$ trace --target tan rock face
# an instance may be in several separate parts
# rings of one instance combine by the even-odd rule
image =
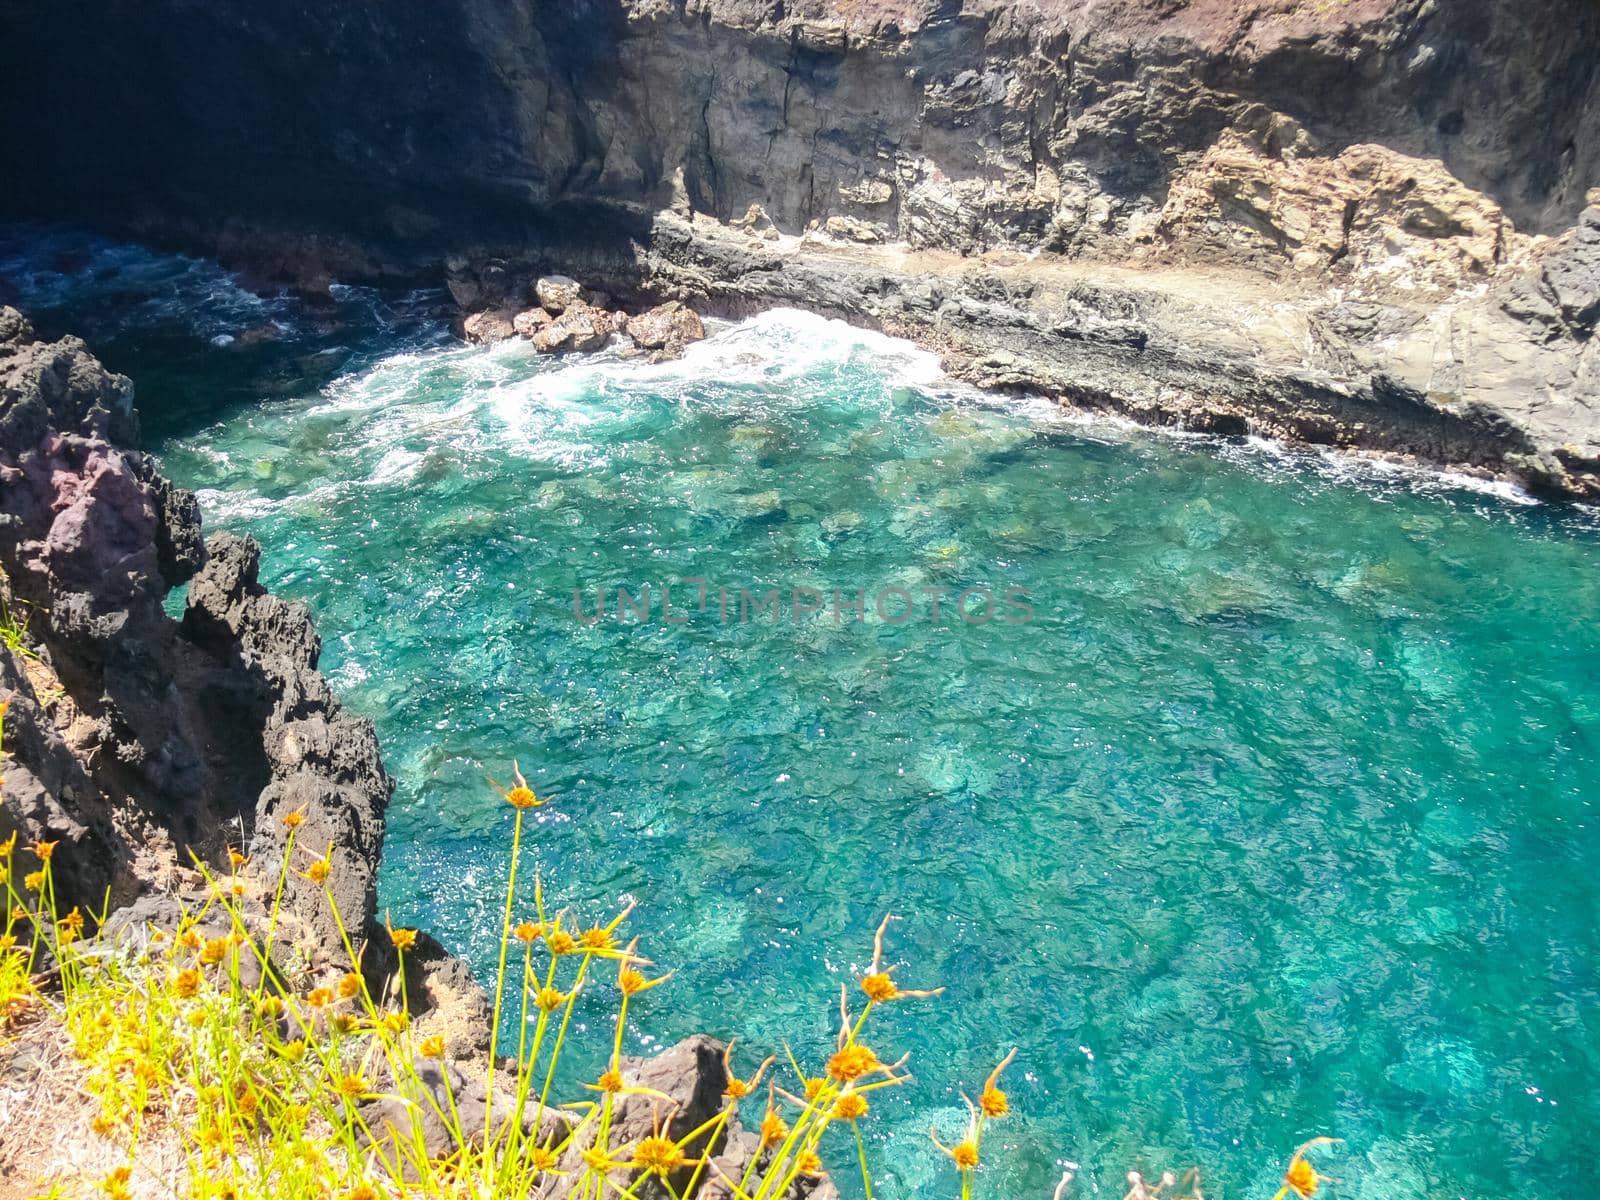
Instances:
[[[542,277],[535,283],[535,296],[541,306],[551,314],[561,314],[569,308],[582,302],[582,287],[578,282],[566,276],[557,275]]]
[[[462,332],[467,341],[482,344],[491,344],[508,339],[518,332],[514,325],[515,315],[509,310],[488,310],[468,315],[462,322]]]
[[[1169,193],[1156,232],[1174,246],[1282,256],[1298,270],[1316,272],[1338,268],[1360,276],[1380,277],[1400,287],[1451,289],[1488,275],[1502,259],[1514,231],[1497,204],[1451,177],[1439,162],[1408,157],[1380,145],[1355,145],[1333,158],[1304,152],[1304,141],[1291,127],[1288,146],[1277,146],[1275,137],[1255,139],[1231,130],[1224,133],[1196,165],[1180,175]]]
[[[553,318],[542,308],[531,308],[517,314],[512,323],[516,333],[527,338],[532,338],[537,332],[550,324]]]
[[[557,318],[532,333],[531,340],[539,352],[575,351],[584,352],[595,350],[603,346],[616,324],[611,314],[591,307],[574,299]]]
[[[636,316],[627,319],[625,327],[627,333],[642,349],[657,350],[675,346],[679,352],[686,343],[703,339],[705,335],[702,322],[695,312],[676,301],[669,301]]]

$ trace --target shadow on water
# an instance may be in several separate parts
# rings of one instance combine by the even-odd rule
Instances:
[[[108,367],[136,380],[136,401],[147,443],[186,437],[244,408],[305,394],[400,350],[450,345],[448,295],[434,289],[386,290],[335,285],[326,299],[311,300],[283,292],[257,295],[212,261],[156,252],[77,229],[24,224],[0,226],[0,302],[20,306],[43,338],[79,335]]]

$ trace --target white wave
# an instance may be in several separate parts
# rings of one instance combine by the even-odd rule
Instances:
[[[369,485],[374,486],[410,481],[416,477],[426,459],[425,453],[407,449],[402,446],[394,446],[385,453],[363,482]]]
[[[238,521],[251,521],[266,517],[279,508],[282,502],[251,492],[232,489],[212,488],[203,488],[194,493],[208,522],[228,523]]]
[[[936,355],[908,341],[793,308],[775,308],[734,324],[710,322],[707,339],[691,344],[679,360],[657,363],[611,349],[586,357],[541,357],[520,337],[491,346],[409,347],[335,380],[282,417],[350,418],[359,458],[375,465],[351,486],[380,485],[414,478],[427,455],[400,446],[405,439],[448,444],[456,454],[510,455],[578,471],[604,468],[613,434],[666,401],[692,407],[809,405],[828,388],[804,385],[853,368],[852,391],[868,405],[876,388],[886,404],[894,388],[916,388],[938,404],[986,409],[1039,429],[1063,429],[1106,444],[1157,440],[1198,446],[1246,470],[1316,475],[1343,485],[1383,489],[1398,487],[1443,495],[1475,492],[1507,505],[1525,506],[1540,503],[1524,490],[1504,481],[1324,448],[1299,447],[1258,437],[1231,439],[1181,428],[1144,426],[1120,414],[1072,408],[1043,395],[1001,396],[954,381],[944,374]]]

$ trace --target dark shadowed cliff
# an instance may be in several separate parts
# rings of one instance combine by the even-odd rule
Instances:
[[[535,222],[546,205],[604,200],[656,209],[679,203],[727,220],[758,204],[786,232],[839,215],[916,243],[961,248],[1000,243],[1067,246],[1127,232],[1224,133],[1292,120],[1324,157],[1364,142],[1439,161],[1467,187],[1487,193],[1524,232],[1553,232],[1572,223],[1587,187],[1600,181],[1600,8],[1586,0],[1249,0],[1154,0],[1082,3],[1065,0],[565,0],[561,3],[437,0],[405,5],[201,2],[19,4],[6,5],[4,138],[19,164],[4,199],[33,211],[54,207],[90,219],[282,219],[399,239],[457,240],[456,220]]]
[[[526,306],[530,272],[560,267],[630,299],[676,297],[729,313],[795,302],[910,336],[942,350],[952,371],[984,386],[1025,388],[1160,421],[1398,453],[1510,475],[1554,494],[1600,495],[1599,369],[1592,339],[1600,264],[1600,7],[1591,0],[802,0],[570,0],[548,4],[487,0],[257,5],[232,0],[30,4],[5,0],[0,132],[15,168],[0,186],[0,211],[87,221],[207,248],[263,277],[317,288],[332,275],[449,277],[467,306]]]

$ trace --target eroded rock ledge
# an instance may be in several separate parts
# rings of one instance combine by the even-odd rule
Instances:
[[[1401,265],[1454,277],[1455,290],[1408,291],[1347,275],[1331,286],[1325,279],[1271,278],[1239,266],[1185,262],[1106,263],[997,250],[966,257],[896,245],[862,245],[819,234],[767,237],[701,216],[658,213],[645,236],[622,249],[602,243],[568,243],[545,252],[587,283],[637,304],[683,302],[711,315],[738,318],[777,304],[807,308],[908,338],[938,352],[951,375],[980,387],[1048,395],[1070,405],[1112,411],[1143,422],[1232,435],[1256,434],[1507,477],[1547,496],[1600,499],[1600,342],[1593,336],[1600,311],[1600,195],[1597,189],[1572,230],[1531,247],[1472,287],[1461,273],[1471,232],[1416,236]],[[456,259],[446,267],[451,291],[478,314],[466,318],[470,333],[495,323],[510,337],[512,310],[535,294],[537,270],[513,258]],[[1396,229],[1380,222],[1348,241],[1369,262]],[[570,348],[598,349],[603,337]]]

